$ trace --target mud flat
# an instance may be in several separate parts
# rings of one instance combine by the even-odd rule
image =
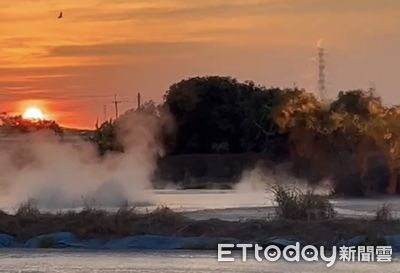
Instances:
[[[98,272],[120,273],[125,272],[139,273],[143,272],[154,273],[167,272],[171,273],[194,272],[200,273],[223,272],[230,272],[253,273],[257,272],[278,273],[296,272],[301,273],[328,273],[332,272],[339,273],[375,273],[380,272],[391,273],[398,272],[399,258],[395,256],[392,263],[349,263],[337,262],[333,268],[327,268],[325,263],[317,262],[309,263],[303,262],[292,264],[281,261],[276,263],[260,262],[253,260],[244,263],[240,261],[231,263],[222,263],[217,261],[215,251],[188,251],[177,250],[159,251],[155,250],[147,251],[86,251],[65,249],[61,250],[48,250],[0,249],[0,272],[5,273],[34,272],[40,273],[69,272],[79,273]]]

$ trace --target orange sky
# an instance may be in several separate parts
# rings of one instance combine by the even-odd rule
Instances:
[[[134,105],[137,91],[142,92],[144,99],[162,100],[162,95],[169,85],[189,76],[217,74],[234,76],[242,80],[250,79],[265,85],[291,86],[295,83],[312,91],[316,88],[315,45],[320,39],[327,50],[327,84],[331,96],[335,95],[338,89],[367,88],[373,84],[387,103],[400,103],[398,76],[400,69],[400,0],[205,0],[199,1],[177,0],[120,0],[116,1],[96,0],[36,0],[19,0],[15,1],[0,1],[0,112],[20,112],[29,105],[39,106],[48,114],[66,126],[93,127],[96,119],[103,120],[103,107],[107,106],[109,117],[113,116],[112,100],[115,93],[125,102],[120,105],[122,111]],[[56,20],[60,9],[64,14],[63,20]]]

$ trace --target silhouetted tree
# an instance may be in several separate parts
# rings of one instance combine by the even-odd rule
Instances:
[[[251,82],[240,83],[235,79],[228,77],[209,76],[192,78],[180,82],[171,86],[164,96],[165,105],[175,119],[177,127],[176,138],[176,153],[231,153],[254,152],[264,152],[273,153],[282,136],[278,131],[271,114],[274,105],[277,101],[281,91],[277,89],[266,89]]]
[[[13,133],[26,133],[38,131],[43,130],[49,130],[54,132],[57,134],[62,134],[63,132],[62,128],[53,120],[41,120],[43,119],[35,120],[25,119],[19,115],[15,116],[3,115],[0,118],[2,123],[0,126],[1,131],[8,134]]]
[[[115,124],[115,122],[110,120],[111,121],[106,121],[96,128],[91,138],[91,142],[92,141],[97,145],[97,149],[100,155],[104,155],[107,151],[117,151],[121,152],[123,151],[123,147],[122,146],[119,142],[117,138],[117,134]]]
[[[157,140],[165,146],[168,154],[213,153],[238,153],[255,152],[264,154],[273,161],[287,161],[292,163],[294,175],[304,178],[312,184],[317,184],[325,179],[329,179],[337,193],[364,195],[373,192],[400,192],[398,184],[400,180],[400,108],[384,106],[379,98],[372,91],[354,90],[339,93],[337,99],[327,106],[320,103],[312,94],[300,89],[292,89],[266,88],[250,82],[239,82],[235,79],[228,77],[209,76],[192,78],[184,80],[172,85],[165,94],[163,105],[157,105],[153,102],[145,103],[139,110],[128,112],[132,114],[149,115],[157,119],[148,125],[157,127]],[[104,124],[97,129],[95,137],[102,153],[107,150],[123,150],[116,140],[118,121]],[[175,133],[173,138],[169,132],[171,121],[165,122],[167,116],[174,121]]]

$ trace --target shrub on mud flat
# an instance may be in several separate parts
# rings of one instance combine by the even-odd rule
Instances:
[[[170,225],[175,225],[181,223],[184,219],[184,217],[180,214],[175,212],[169,208],[165,206],[160,206],[155,209],[155,210],[151,212],[146,216],[151,224]]]
[[[273,192],[275,196],[275,201],[277,204],[276,211],[278,218],[282,219],[299,220],[317,220],[330,219],[334,217],[335,213],[333,208],[326,196],[317,195],[310,192],[303,193],[299,190],[294,188],[292,189],[285,188],[281,186],[273,186]]]
[[[21,204],[20,205],[17,210],[15,215],[22,218],[27,219],[35,219],[39,217],[41,213],[40,212],[38,208],[36,200],[32,199],[30,199],[25,202]]]
[[[379,208],[377,209],[375,219],[377,221],[389,221],[393,219],[392,210],[389,204],[384,204]]]
[[[115,220],[116,224],[121,224],[123,225],[130,221],[135,220],[138,218],[135,207],[133,206],[131,206],[126,202],[116,211],[115,216]]]
[[[82,211],[76,214],[76,218],[74,220],[77,225],[77,235],[81,237],[87,238],[95,236],[97,234],[111,234],[115,232],[115,226],[114,219],[108,211],[96,208],[84,208]]]

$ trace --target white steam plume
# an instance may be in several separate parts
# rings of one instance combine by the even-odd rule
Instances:
[[[95,200],[95,205],[117,206],[126,201],[141,202],[145,201],[149,198],[147,189],[151,188],[150,180],[156,165],[156,157],[163,151],[158,138],[161,128],[160,119],[150,115],[131,112],[122,117],[118,123],[117,130],[119,138],[125,149],[124,153],[110,153],[101,159],[97,154],[94,144],[84,141],[70,143],[60,142],[59,137],[49,132],[44,133],[26,134],[13,144],[0,145],[0,208],[11,208],[30,198],[36,199],[40,207],[53,208],[67,208],[81,206],[83,197]]]

